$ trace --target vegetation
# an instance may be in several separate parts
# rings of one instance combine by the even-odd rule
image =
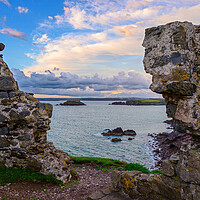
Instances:
[[[57,180],[55,176],[53,175],[45,175],[35,172],[32,171],[27,169],[18,169],[12,168],[0,167],[0,183],[1,185],[5,185],[6,183],[10,183],[22,181],[26,180],[36,182],[47,181],[45,182],[54,183],[60,185],[62,185],[62,181]]]
[[[106,158],[92,157],[80,157],[70,156],[71,160],[73,160],[75,164],[84,164],[82,163],[88,164],[92,164],[97,166],[98,168],[99,164],[102,168],[109,168],[114,167],[119,169],[120,170],[128,170],[130,171],[137,170],[147,174],[154,173],[158,173],[162,174],[162,172],[157,170],[155,170],[151,171],[147,169],[147,168],[140,164],[136,163],[128,163],[124,161],[121,161],[113,159]]]
[[[132,171],[133,170],[137,170],[147,174],[154,173],[158,173],[162,174],[162,172],[157,170],[151,171],[150,171],[145,167],[144,166],[137,163],[128,163],[124,161],[121,161],[113,159],[106,158],[92,157],[82,157],[70,156],[71,160],[76,164],[82,165],[83,164],[93,165],[98,168],[102,169],[115,169]],[[12,168],[0,167],[0,183],[1,185],[5,185],[6,183],[10,183],[24,181],[42,182],[43,181],[60,185],[64,185],[61,181],[57,180],[55,176],[53,175],[45,175],[26,169],[18,169]],[[71,169],[72,179],[69,184],[69,185],[73,185],[77,183],[78,176],[76,171],[72,170]]]

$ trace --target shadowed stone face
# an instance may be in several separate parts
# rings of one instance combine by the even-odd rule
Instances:
[[[2,43],[0,43],[0,51],[3,51],[5,47],[6,46]]]
[[[163,95],[167,104],[167,112],[168,116],[173,118],[181,129],[185,131],[188,130],[197,135],[200,135],[200,30],[200,26],[196,26],[188,22],[179,22],[175,22],[160,26],[146,29],[143,44],[145,48],[145,56],[143,61],[146,72],[152,74],[152,82],[150,89],[155,92]]]

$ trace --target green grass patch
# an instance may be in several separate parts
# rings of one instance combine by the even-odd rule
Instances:
[[[0,183],[1,185],[5,185],[6,183],[10,183],[22,181],[26,180],[36,182],[47,181],[45,182],[61,185],[63,184],[62,181],[57,180],[55,176],[53,175],[45,175],[35,172],[32,171],[27,169],[18,169],[12,168],[0,167]]]
[[[137,101],[148,103],[164,103],[165,102],[164,99],[137,99]]]
[[[74,164],[91,164],[95,166],[99,169],[109,169],[113,170],[117,168],[117,169],[122,170],[126,170],[130,171],[137,170],[147,174],[153,173],[153,174],[157,173],[162,174],[162,171],[156,170],[151,171],[147,169],[147,168],[140,164],[136,163],[128,163],[124,161],[121,161],[113,159],[106,158],[92,157],[82,157],[70,156],[71,160],[74,161]]]

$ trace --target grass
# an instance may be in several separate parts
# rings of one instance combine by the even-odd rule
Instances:
[[[137,101],[148,103],[164,103],[165,102],[164,99],[138,99]]]
[[[81,168],[82,164],[87,164],[92,165],[99,169],[103,169],[112,170],[116,169],[116,168],[120,170],[129,170],[127,171],[137,170],[147,174],[154,173],[158,173],[162,174],[162,171],[155,170],[151,171],[142,165],[137,163],[128,163],[124,161],[121,161],[113,159],[106,158],[92,157],[80,157],[70,156],[71,160],[75,162],[73,163]],[[18,169],[12,168],[0,167],[0,183],[1,185],[5,185],[6,183],[10,183],[24,181],[40,182],[45,181],[49,183],[53,183],[59,185],[64,185],[61,181],[57,180],[55,176],[53,175],[45,175],[26,169]],[[72,170],[71,169],[72,179],[68,184],[68,186],[72,186],[77,183],[78,176],[76,171]]]
[[[147,168],[140,164],[136,163],[128,163],[124,161],[121,161],[113,159],[106,158],[92,157],[82,157],[70,156],[71,160],[74,161],[75,164],[92,164],[98,168],[99,166],[104,169],[114,169],[116,168],[120,170],[126,170],[130,171],[137,170],[147,174],[154,173],[152,174],[157,173],[162,174],[162,171],[156,170],[151,171],[147,169]]]
[[[6,183],[10,183],[22,181],[26,180],[29,181],[38,182],[45,181],[49,183],[54,183],[60,185],[64,184],[62,182],[62,181],[57,180],[55,176],[53,175],[45,175],[35,172],[32,171],[27,169],[18,169],[12,168],[0,167],[0,183],[1,185],[5,185]]]

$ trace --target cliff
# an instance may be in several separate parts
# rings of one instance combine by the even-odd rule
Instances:
[[[163,162],[163,175],[153,174],[144,174],[138,171],[128,172],[114,172],[112,176],[113,183],[113,187],[133,199],[150,199],[155,200],[159,199],[172,200],[200,200],[200,147],[199,143],[200,129],[200,26],[196,26],[188,22],[180,22],[176,21],[168,24],[146,29],[143,45],[145,48],[145,54],[143,62],[146,72],[152,74],[152,83],[150,87],[152,91],[162,94],[166,102],[166,111],[168,116],[173,118],[176,130],[189,134],[195,137],[195,142],[183,144],[178,152]]]
[[[58,180],[66,182],[71,178],[69,164],[70,159],[68,154],[56,149],[53,144],[47,141],[47,132],[50,128],[50,118],[52,114],[53,107],[51,104],[41,103],[35,98],[34,99],[33,94],[23,92],[19,90],[18,85],[7,65],[3,60],[3,56],[0,55],[0,166],[23,168],[28,168],[46,175],[49,174],[54,174]],[[3,43],[0,46],[2,51],[4,48]]]

